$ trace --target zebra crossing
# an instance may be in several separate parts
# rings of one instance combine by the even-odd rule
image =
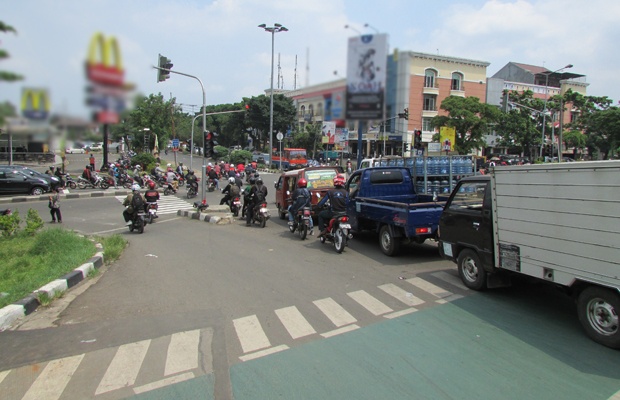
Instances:
[[[367,319],[365,315],[355,316],[353,310],[348,310],[336,299],[329,297],[311,302],[320,315],[330,321],[332,329],[322,332],[309,321],[310,316],[304,316],[297,306],[288,306],[273,311],[281,323],[281,327],[270,324],[269,333],[265,330],[257,315],[250,315],[233,320],[233,325],[243,354],[239,356],[239,360],[246,361],[288,349],[289,345],[285,343],[273,345],[268,336],[272,331],[274,336],[280,336],[278,330],[283,330],[292,341],[317,334],[324,338],[330,337],[361,328],[359,319]],[[465,293],[469,291],[454,274],[447,271],[440,271],[429,274],[435,279],[456,288],[451,291],[422,278],[418,277],[403,280],[404,284],[399,285],[390,283],[377,286],[377,290],[374,294],[364,290],[353,291],[345,294],[357,305],[373,316],[391,319],[415,312],[421,307],[445,303],[464,297],[454,291]],[[395,301],[401,308],[395,310],[395,306],[386,305]]]
[[[125,398],[184,381],[213,372],[211,349],[214,329],[207,327],[144,340],[21,367],[6,371],[0,371],[0,397],[4,400],[99,398],[112,399]],[[469,291],[452,271],[437,271],[428,274],[428,279],[417,277],[401,280],[396,284],[382,284],[371,290],[357,290],[336,296],[314,300],[308,304],[293,305],[273,310],[275,316],[282,324],[275,324],[270,320],[261,322],[266,316],[249,315],[230,321],[239,344],[239,350],[233,350],[232,356],[244,362],[286,350],[295,345],[296,340],[328,338],[358,329],[373,318],[393,319],[417,311],[422,308],[446,303],[460,298]]]
[[[178,210],[193,209],[193,205],[184,200],[172,195],[166,196],[161,195],[158,201],[158,208],[157,215],[176,214]],[[114,196],[121,204],[125,200],[126,196]]]

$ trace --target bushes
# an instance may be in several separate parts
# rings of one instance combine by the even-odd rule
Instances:
[[[6,215],[0,216],[0,230],[2,230],[2,236],[7,237],[19,234],[21,219],[19,216],[19,212],[17,210],[10,215]],[[26,225],[23,231],[26,235],[33,236],[43,227],[44,223],[37,211],[31,208],[28,211],[26,219]]]

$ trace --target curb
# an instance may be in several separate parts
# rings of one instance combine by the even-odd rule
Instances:
[[[115,190],[111,191],[107,190],[106,191],[102,191],[82,193],[75,193],[75,192],[64,194],[65,193],[60,193],[61,199],[72,199],[94,197],[104,197],[122,195],[126,195],[131,190]],[[15,203],[33,202],[40,201],[48,201],[50,193],[39,196],[24,196],[12,197],[0,198],[0,204]]]
[[[185,210],[177,210],[177,216],[183,216],[192,219],[200,220],[209,223],[219,225],[233,224],[234,220],[233,216],[229,212],[227,213],[225,212],[220,216],[209,214],[202,213],[197,211]]]
[[[64,292],[76,285],[87,277],[93,271],[100,268],[104,263],[103,246],[99,243],[94,244],[99,250],[95,255],[86,262],[71,272],[45,285],[24,298],[12,304],[6,306],[0,309],[0,333],[10,327],[14,321],[30,314],[36,310],[40,305],[37,294],[44,292],[51,299],[58,293]]]

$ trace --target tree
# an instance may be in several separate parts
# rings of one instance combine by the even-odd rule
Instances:
[[[578,150],[584,148],[586,145],[586,137],[581,131],[575,130],[571,130],[563,133],[563,141],[568,148],[573,148],[573,158],[577,160],[577,154]]]
[[[244,115],[244,121],[246,128],[249,128],[248,134],[252,137],[254,143],[260,148],[268,148],[267,143],[269,139],[270,115],[270,97],[265,95],[262,95],[248,99],[244,99],[249,106],[248,112]],[[291,99],[279,94],[274,94],[273,113],[273,139],[275,143],[275,136],[277,132],[285,132],[294,124],[296,116],[296,110]]]
[[[523,155],[528,154],[531,159],[536,159],[541,142],[542,114],[544,107],[544,102],[539,99],[534,98],[532,90],[522,92],[504,92],[512,106],[511,110],[501,114],[496,130],[500,138],[498,145],[504,147],[516,147],[520,148]],[[553,106],[553,102],[547,105]]]
[[[4,71],[0,71],[0,81],[4,81],[11,82],[23,79],[23,76],[15,73]],[[4,33],[11,32],[17,34],[17,32],[12,26],[8,25],[1,21],[0,22],[0,31]],[[9,58],[9,53],[2,49],[0,49],[0,60],[3,59]]]
[[[454,147],[458,154],[468,154],[473,150],[485,147],[486,143],[483,136],[489,131],[489,125],[499,122],[500,112],[497,107],[485,103],[481,103],[477,97],[470,97],[450,96],[443,100],[440,108],[449,114],[437,116],[432,119],[431,124],[434,128],[439,128],[443,126],[454,127],[456,130],[456,142]],[[438,140],[438,135],[433,138]]]

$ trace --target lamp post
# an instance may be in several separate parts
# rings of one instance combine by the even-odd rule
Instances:
[[[191,137],[190,156],[190,170],[193,170],[193,148],[195,147],[194,138],[194,128],[195,120],[200,117],[204,117],[200,113],[193,118],[192,123]]]
[[[361,36],[363,34],[360,31],[347,24],[347,25],[344,26],[345,29],[350,29],[352,30]]]
[[[548,77],[552,74],[561,71],[565,69],[571,68],[573,67],[572,63],[565,66],[552,72],[549,72],[544,74],[546,78],[545,83],[545,98],[543,112],[543,116],[542,137],[540,151],[540,158],[542,159],[543,155],[543,151],[545,138],[546,113],[547,111],[548,89]],[[553,142],[552,145],[553,147]]]
[[[285,32],[289,30],[287,28],[278,23],[274,23],[274,26],[270,27],[267,27],[266,24],[261,24],[257,26],[263,29],[268,32],[270,32],[272,36],[271,61],[271,72],[270,95],[270,116],[269,139],[269,166],[271,166],[273,158],[272,156],[273,152],[273,86],[274,64],[274,55],[275,33],[280,32]]]
[[[368,23],[366,23],[365,22],[364,27],[369,28],[370,28],[375,31],[375,33],[379,34],[379,30],[375,28]]]

